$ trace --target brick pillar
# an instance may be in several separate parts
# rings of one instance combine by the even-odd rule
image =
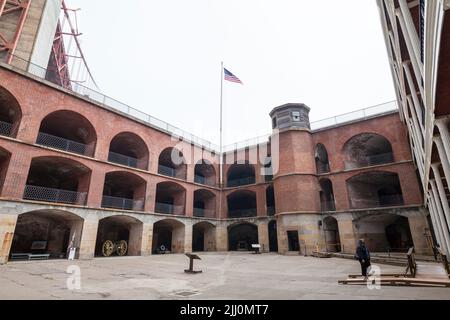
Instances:
[[[143,227],[142,228],[142,236],[141,255],[145,257],[148,256],[152,255],[153,239],[153,224],[151,223],[144,223]]]
[[[261,246],[261,252],[267,253],[270,251],[269,244],[269,236],[268,223],[264,222],[265,223],[259,223],[258,226],[258,239],[259,243]]]
[[[149,213],[153,213],[155,212],[156,190],[156,185],[153,181],[149,180],[147,182],[147,186],[145,200],[145,204],[144,211]]]
[[[99,208],[101,207],[103,195],[105,179],[105,174],[106,174],[104,170],[103,170],[96,169],[92,171],[91,177],[88,197],[87,202],[87,206],[90,207],[95,208]]]
[[[339,234],[340,238],[341,247],[343,252],[352,254],[355,253],[356,248],[356,244],[358,235],[355,231],[352,219],[351,217],[341,218],[337,219],[338,221]]]
[[[90,217],[84,220],[83,228],[83,232],[81,237],[79,253],[79,259],[84,260],[89,260],[94,258],[95,254],[95,251],[97,236],[99,220],[95,217]]]
[[[333,186],[333,191],[334,193],[336,210],[349,210],[350,208],[350,204],[349,200],[347,187],[346,182],[342,177],[343,176],[333,176],[335,177],[331,177],[331,179]]]
[[[278,252],[281,254],[285,254],[287,253],[289,249],[288,242],[287,234],[287,230],[284,228],[282,219],[279,219],[277,222],[277,228],[278,248]]]
[[[189,217],[193,217],[194,213],[194,194],[193,190],[187,190],[186,193],[186,200],[185,205],[186,203],[185,212],[186,216]]]
[[[18,217],[17,215],[0,215],[0,265],[7,263],[9,257],[10,251],[14,236],[14,233]]]
[[[266,195],[266,189],[261,187],[259,188],[258,188],[256,192],[257,208],[257,216],[262,217],[267,217]]]
[[[432,255],[433,253],[432,249],[429,244],[427,240],[426,233],[426,229],[429,228],[428,223],[426,217],[419,215],[409,216],[408,219],[410,229],[415,250],[416,253],[420,255]]]
[[[315,215],[310,215],[302,217],[299,232],[299,237],[300,251],[302,255],[310,255],[317,250],[317,246],[321,240],[321,232],[319,226],[319,217]]]
[[[218,225],[216,228],[216,249],[219,253],[220,252],[228,251],[228,230],[226,226],[227,225]]]
[[[191,253],[192,251],[192,243],[193,231],[193,227],[191,223],[189,223],[185,225],[184,244],[184,253]]]
[[[2,191],[2,197],[13,199],[22,199],[24,192],[26,184],[31,163],[31,158],[28,154],[24,153],[13,153],[10,160],[8,169],[5,178],[5,180]]]

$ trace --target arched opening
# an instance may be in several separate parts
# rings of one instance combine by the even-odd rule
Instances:
[[[0,135],[16,138],[22,117],[22,114],[20,106],[18,102],[14,96],[7,90],[3,87],[0,86]]]
[[[270,217],[271,216],[275,215],[276,211],[275,201],[275,197],[274,188],[272,184],[271,186],[267,187],[266,192],[266,201],[267,213]]]
[[[145,206],[146,182],[144,179],[134,174],[127,172],[111,172],[106,174],[103,193],[102,206],[104,208],[118,209],[122,210],[143,211]]]
[[[137,135],[129,132],[124,132],[126,133],[121,133],[114,137],[110,144],[108,160],[110,162],[119,164],[130,167],[144,170],[148,169],[149,156],[149,152],[147,146],[143,140]]]
[[[393,214],[385,214],[383,215],[371,216],[365,217],[354,222],[356,225],[359,237],[364,239],[369,249],[374,252],[407,252],[409,248],[414,246],[408,219],[405,217]]]
[[[11,157],[11,153],[5,149],[4,149],[0,147],[0,195],[3,189],[4,182],[6,178],[7,170],[8,170]]]
[[[331,180],[327,179],[321,179],[319,182],[321,188],[320,195],[321,207],[321,211],[324,212],[335,211],[336,209],[334,196],[333,187]]]
[[[180,185],[176,183],[170,182],[162,182],[157,185],[156,191],[156,195],[155,212],[157,213],[179,215],[185,215],[186,189]]]
[[[272,158],[270,157],[266,157],[264,161],[264,172],[265,182],[269,182],[273,181],[274,174],[273,169],[272,162]]]
[[[167,148],[161,153],[159,157],[158,168],[158,173],[163,175],[180,179],[186,179],[187,169],[187,165],[182,152],[175,148]]]
[[[329,252],[334,252],[334,253],[342,251],[341,246],[339,231],[338,223],[336,219],[334,217],[328,216],[330,217],[326,217],[323,221],[323,229],[326,246],[326,251]]]
[[[347,180],[347,186],[350,205],[352,209],[362,209],[383,207],[390,206],[402,206],[404,203],[399,177],[396,173],[384,172],[368,172],[353,177]]]
[[[315,156],[316,168],[318,174],[320,174],[329,173],[330,171],[329,159],[327,150],[323,144],[317,144],[315,152]]]
[[[203,189],[194,191],[194,216],[198,217],[215,218],[216,208],[216,198],[215,194],[208,190]]]
[[[195,169],[195,182],[201,184],[205,185],[214,186],[216,185],[216,171],[214,167],[210,162],[206,160],[203,160],[196,164]]]
[[[143,223],[137,219],[127,216],[110,216],[99,221],[96,243],[96,249],[95,253],[97,257],[128,256],[139,256],[141,253]]]
[[[215,226],[208,222],[201,222],[193,225],[193,230],[192,247],[194,252],[201,252],[214,251],[216,250],[215,233]]]
[[[239,190],[227,196],[228,212],[228,218],[234,218],[255,217],[257,214],[257,206],[256,193],[252,191],[244,190]]]
[[[23,198],[27,200],[62,203],[80,205],[85,205],[89,187],[91,175],[91,170],[82,164],[67,158],[53,157],[39,157],[32,160],[26,184]]]
[[[252,244],[258,244],[258,229],[256,225],[248,223],[244,223],[231,226],[228,229],[229,251],[252,251]]]
[[[95,130],[91,123],[83,116],[75,112],[67,110],[52,112],[42,120],[37,140],[37,144],[61,150],[79,154],[92,157],[94,155],[97,138]]]
[[[35,260],[58,259],[67,259],[70,247],[79,247],[83,225],[83,219],[76,215],[69,212],[54,210],[42,210],[22,214],[18,217],[11,249],[10,260]]]
[[[391,143],[386,138],[380,135],[372,133],[363,133],[352,138],[344,145],[345,163],[345,169],[351,169],[365,167],[389,163],[393,163],[394,159]]]
[[[176,253],[184,253],[184,247],[185,225],[178,221],[170,219],[166,219],[155,223],[153,227],[153,235],[152,250],[153,254]]]
[[[269,248],[270,252],[278,252],[278,244],[277,227],[277,223],[274,219],[273,221],[270,221],[268,225],[269,233]]]
[[[229,167],[227,177],[227,187],[235,187],[253,184],[257,183],[256,182],[255,173],[255,169],[253,165],[247,164],[234,164]]]

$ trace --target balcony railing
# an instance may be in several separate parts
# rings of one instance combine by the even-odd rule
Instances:
[[[128,156],[121,154],[113,152],[109,152],[108,161],[114,163],[134,168],[144,169],[145,171],[146,167],[146,164],[142,161],[133,157]]]
[[[335,201],[331,201],[332,200],[328,201],[321,201],[321,211],[324,212],[332,212],[336,211]]]
[[[215,213],[215,210],[209,209],[198,208],[194,208],[194,217],[214,217]]]
[[[163,175],[172,177],[176,177],[176,170],[172,168],[166,166],[160,165],[158,167],[158,173]]]
[[[424,45],[425,41],[425,0],[420,0],[420,25],[420,36],[421,56],[421,62],[424,63],[424,59],[425,49]]]
[[[50,188],[38,186],[28,185],[25,188],[23,199],[28,200],[49,202],[79,205],[86,205],[87,193],[83,192],[77,192],[73,191]]]
[[[14,126],[10,123],[2,121],[0,121],[0,135],[10,137],[12,136],[12,126]]]
[[[157,202],[155,205],[155,212],[158,213],[166,214],[183,215],[185,214],[185,210],[184,206],[178,206],[170,204],[165,203],[161,203]]]
[[[86,144],[81,143],[70,140],[45,133],[39,132],[37,140],[37,144],[57,149],[83,155],[87,155],[88,147]]]
[[[275,206],[268,206],[267,209],[267,215],[270,216],[274,216],[276,212],[276,210]]]
[[[250,209],[243,209],[229,210],[228,215],[231,218],[241,218],[252,217],[256,217],[257,213],[257,209],[256,208],[252,208]]]
[[[137,200],[125,198],[116,197],[108,196],[103,196],[102,201],[102,207],[105,208],[118,209],[122,210],[137,211],[143,211],[144,209],[144,200]]]
[[[400,194],[396,195],[390,195],[380,196],[379,199],[380,206],[384,207],[389,206],[400,206],[404,205],[404,200],[402,195]]]
[[[386,153],[384,154],[380,154],[363,157],[360,158],[356,161],[349,160],[345,161],[345,167],[347,170],[352,169],[364,167],[374,166],[384,164],[389,164],[393,162],[394,161],[394,157],[392,153]]]
[[[249,185],[257,183],[255,177],[248,177],[246,178],[237,179],[229,180],[227,183],[227,187],[235,187]]]
[[[199,175],[195,175],[194,180],[194,182],[200,184],[210,186],[215,186],[215,180],[212,178],[207,178]]]

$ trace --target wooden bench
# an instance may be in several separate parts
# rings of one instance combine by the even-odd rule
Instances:
[[[253,254],[261,254],[261,245],[259,244],[252,244]]]
[[[14,253],[16,254],[11,254],[11,260],[15,261],[20,260],[32,260],[30,261],[37,260],[47,260],[50,258],[50,254],[41,254],[23,253]]]
[[[48,260],[50,258],[50,254],[32,254],[29,256],[29,260]]]
[[[16,254],[11,254],[11,260],[29,260],[29,256],[33,254],[29,253],[14,253]]]
[[[444,268],[445,269],[448,276],[450,279],[450,268],[448,260],[446,254],[439,248],[437,248],[437,250]]]

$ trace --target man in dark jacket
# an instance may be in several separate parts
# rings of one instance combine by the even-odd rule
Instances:
[[[368,275],[367,274],[367,269],[371,266],[370,257],[370,253],[368,249],[365,244],[364,240],[362,239],[358,241],[358,246],[356,250],[356,253],[355,258],[358,259],[361,265],[362,275],[363,276],[367,279]]]

